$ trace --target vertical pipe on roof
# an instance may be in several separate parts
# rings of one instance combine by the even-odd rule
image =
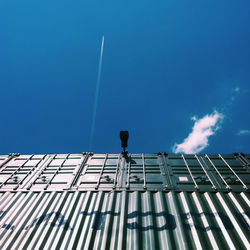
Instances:
[[[167,176],[167,183],[169,188],[171,188],[173,185],[170,175],[170,174],[166,160],[164,153],[160,153],[160,154],[162,158],[164,173],[165,176]]]
[[[250,163],[246,157],[243,155],[245,154],[239,153],[238,157],[241,161],[241,162],[245,163],[245,165],[249,168],[250,167]]]
[[[208,156],[206,153],[205,157],[209,160],[210,163],[216,171],[226,186],[227,189],[231,189],[231,188],[227,183],[223,177],[220,173],[218,169],[216,167],[212,161]]]
[[[186,166],[191,177],[195,185],[195,188],[198,189],[199,189],[199,187],[196,182],[193,175],[192,174],[192,173],[189,167],[183,154],[181,154],[182,157]]]
[[[219,153],[219,156],[226,165],[231,171],[238,179],[241,183],[242,184],[244,189],[248,189],[246,185],[245,184],[236,173],[226,161]]]
[[[95,187],[95,189],[98,189],[100,184],[101,179],[104,171],[105,166],[108,156],[108,154],[106,154],[105,157],[102,167],[99,177],[97,183]]]
[[[131,154],[128,158],[129,160],[127,172],[127,178],[126,185],[126,189],[129,189],[130,185],[130,178],[131,164]]]
[[[120,169],[120,162],[121,154],[119,154],[117,161],[116,169],[114,181],[113,186],[112,188],[115,189],[116,187],[118,174],[120,170],[119,167]]]
[[[143,172],[143,188],[146,189],[147,188],[146,185],[146,176],[145,163],[145,159],[144,154],[142,154],[142,158]]]
[[[213,189],[217,189],[213,182],[209,176],[207,172],[201,162],[196,154],[195,153],[195,157],[202,168],[209,180],[212,185],[212,187]]]
[[[83,155],[81,159],[81,162],[79,168],[75,170],[73,179],[72,180],[69,184],[68,182],[68,188],[72,188],[70,187],[77,185],[77,181],[79,180],[80,175],[81,175],[86,163],[87,163],[89,155],[89,153],[87,153]]]

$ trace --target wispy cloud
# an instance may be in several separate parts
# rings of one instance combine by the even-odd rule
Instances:
[[[176,153],[190,153],[188,154],[198,153],[204,149],[209,145],[208,143],[208,139],[210,136],[215,134],[215,133],[219,128],[224,116],[220,113],[215,110],[212,114],[208,114],[198,120],[195,116],[191,117],[192,120],[195,121],[192,131],[184,141],[180,144],[175,144],[173,148],[173,152]]]
[[[234,89],[234,93],[235,91],[236,93],[240,91],[240,88],[239,87],[235,87]]]
[[[233,90],[233,93],[231,97],[231,101],[233,102],[238,94],[240,93],[240,88],[239,87],[235,87]]]
[[[250,135],[250,130],[239,130],[237,134],[237,135],[242,136],[246,135]]]

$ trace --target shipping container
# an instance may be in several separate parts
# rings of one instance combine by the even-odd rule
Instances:
[[[241,153],[233,154],[169,154],[165,153],[151,154],[101,154],[84,153],[76,154],[21,155],[17,154],[0,155],[0,249],[223,249],[250,249],[250,195],[249,191],[250,183],[250,155]]]

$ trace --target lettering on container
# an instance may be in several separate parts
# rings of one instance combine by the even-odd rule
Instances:
[[[172,230],[176,230],[176,220],[175,216],[165,211],[159,212],[158,213],[151,211],[144,212],[138,211],[134,211],[126,215],[126,219],[125,226],[128,228],[126,229],[144,231],[153,230],[157,231]],[[179,218],[182,224],[187,230],[191,230],[192,227],[201,232],[206,232],[210,230],[220,232],[221,230],[216,220],[216,215],[220,217],[226,230],[233,230],[235,229],[231,221],[228,216],[224,213],[220,212],[216,214],[212,213],[206,212],[199,213],[193,212],[180,214]],[[52,212],[48,213],[34,219],[29,225],[23,226],[19,229],[24,230],[28,230],[32,228],[40,225],[43,223],[49,223],[51,227],[63,227],[64,230],[74,230],[70,226],[70,222],[67,218],[66,220],[64,215],[57,211]],[[80,213],[86,216],[93,216],[92,221],[91,228],[94,230],[101,230],[104,228],[106,217],[107,215],[114,216],[120,216],[120,212],[107,211],[103,212],[98,211],[88,212],[84,211]],[[233,212],[237,220],[241,227],[247,231],[250,231],[250,226],[244,218],[243,214],[244,215],[250,216],[250,212],[248,211],[243,213]],[[16,225],[12,224],[4,223],[0,227],[6,230],[12,230],[12,231],[16,229]],[[142,220],[146,218],[147,216],[151,216],[152,225],[142,225]],[[201,216],[205,216],[209,221],[210,223],[208,227],[204,227],[201,222]],[[156,225],[156,220],[160,220],[161,216],[163,218],[161,227]],[[189,219],[191,217],[193,218],[194,224],[190,224]],[[0,211],[0,215],[7,214],[3,211]]]

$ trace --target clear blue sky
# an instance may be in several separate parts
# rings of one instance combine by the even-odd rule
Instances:
[[[196,1],[160,1],[85,1],[9,0],[0,2],[0,85],[1,89],[0,106],[0,154],[12,152],[28,153],[74,153],[89,151],[90,134],[102,35],[105,36],[102,70],[92,151],[98,153],[116,153],[120,151],[119,130],[129,130],[130,134],[128,151],[151,153],[161,151],[172,152],[174,145],[182,143],[192,131],[194,123],[207,116],[212,116],[217,111],[224,118],[212,128],[212,135],[207,137],[207,143],[201,153],[217,153],[250,152],[250,4],[249,0],[233,1],[228,0]]]

